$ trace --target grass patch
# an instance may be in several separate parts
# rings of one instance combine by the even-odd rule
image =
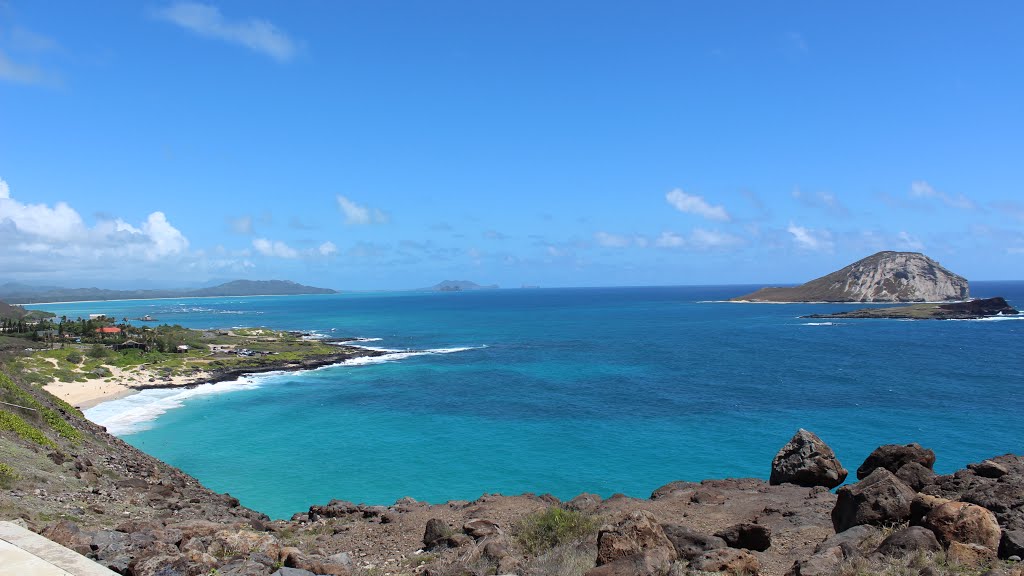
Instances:
[[[19,416],[5,410],[0,410],[0,430],[4,430],[11,431],[24,439],[49,448],[57,448],[55,442],[46,436],[39,430],[31,425]]]
[[[6,463],[0,462],[0,488],[7,489],[11,488],[16,481],[20,478],[15,469]]]
[[[576,511],[567,510],[557,507],[551,507],[545,510],[529,515],[519,522],[513,529],[513,535],[518,543],[528,554],[535,555],[590,535],[597,530],[597,522],[593,517]]]

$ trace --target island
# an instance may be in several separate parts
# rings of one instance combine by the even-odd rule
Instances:
[[[883,251],[862,259],[839,270],[795,287],[766,287],[749,294],[731,299],[731,301],[785,303],[808,302],[865,302],[880,303],[965,301],[970,298],[968,282],[965,278],[951,272],[932,259],[920,253]]]

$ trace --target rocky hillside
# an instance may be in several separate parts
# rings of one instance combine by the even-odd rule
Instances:
[[[926,302],[959,301],[969,298],[968,283],[966,279],[947,270],[937,262],[920,253],[883,251],[858,261],[839,270],[796,287],[768,287],[732,300],[737,301],[774,302]]]
[[[366,506],[338,500],[312,507],[287,521],[274,521],[242,506],[231,495],[213,493],[187,475],[140,452],[83,419],[78,412],[41,391],[2,376],[0,384],[0,432],[0,519],[12,519],[120,573],[132,576],[246,576],[375,575],[479,576],[495,574],[588,576],[750,574],[769,576],[904,574],[940,576],[1023,576],[1018,558],[1024,553],[1024,458],[1009,455],[993,458],[946,476],[933,474],[934,453],[917,445],[879,447],[855,472],[859,482],[839,487],[849,473],[831,449],[813,433],[800,430],[770,463],[771,480],[733,479],[669,483],[645,498],[583,494],[564,502],[549,495],[484,495],[476,500],[432,505],[405,498],[390,506]],[[270,462],[253,474],[274,475],[274,463]]]

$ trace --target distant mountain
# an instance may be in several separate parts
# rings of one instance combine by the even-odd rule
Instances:
[[[731,300],[738,301],[783,302],[925,302],[962,301],[969,298],[969,287],[966,279],[947,270],[937,262],[920,253],[883,251],[858,261],[839,270],[796,287],[769,287]]]
[[[490,289],[498,289],[499,285],[480,285],[472,281],[460,280],[446,280],[423,290],[434,291],[464,291]]]
[[[192,296],[239,296],[262,295],[290,295],[313,294],[335,294],[337,290],[307,286],[290,281],[274,280],[263,281],[235,280],[217,286],[190,291],[187,295]]]
[[[90,301],[215,296],[288,295],[311,294],[333,294],[336,290],[307,286],[289,281],[276,280],[262,281],[238,280],[211,287],[189,290],[116,290],[93,288],[84,288],[36,287],[23,284],[9,283],[0,286],[0,298],[8,302],[22,304],[28,303],[74,301]]]

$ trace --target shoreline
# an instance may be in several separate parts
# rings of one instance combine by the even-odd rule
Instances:
[[[113,366],[107,366],[113,375],[71,382],[55,381],[43,386],[44,390],[80,409],[89,409],[106,402],[126,397],[148,389],[177,388],[191,388],[204,384],[210,384],[239,379],[246,375],[273,372],[293,372],[316,369],[341,364],[352,358],[383,356],[389,352],[354,346],[342,346],[338,353],[312,356],[298,361],[271,361],[261,366],[244,366],[208,371],[199,371],[193,374],[170,377],[162,376],[156,371],[142,365],[128,369],[123,369]]]

